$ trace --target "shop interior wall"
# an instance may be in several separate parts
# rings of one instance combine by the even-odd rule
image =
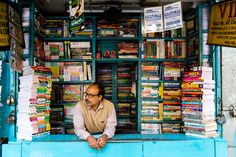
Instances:
[[[235,63],[236,57],[236,48],[224,47],[222,47],[222,92],[223,108],[223,112],[227,120],[227,121],[223,126],[223,137],[227,140],[228,144],[228,156],[231,157],[236,157],[236,117],[234,117],[230,116],[229,111],[230,106],[233,105],[235,110],[236,110],[236,80],[235,82],[236,74],[236,61]]]

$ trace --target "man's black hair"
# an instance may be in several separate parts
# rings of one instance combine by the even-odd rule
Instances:
[[[98,95],[102,95],[103,98],[104,96],[104,90],[102,85],[96,82],[93,83],[88,86],[94,85],[92,86],[97,86],[99,91],[98,90]]]

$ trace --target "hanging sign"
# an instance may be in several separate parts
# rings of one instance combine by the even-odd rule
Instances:
[[[77,34],[78,33],[84,29],[84,0],[70,0],[69,4],[70,20],[70,32],[72,36],[76,36]]]
[[[12,69],[18,72],[21,72],[22,68],[22,60],[23,48],[25,47],[24,36],[23,32],[21,19],[19,9],[19,5],[16,3],[10,1],[4,0],[0,0],[0,51],[11,51],[11,56],[12,54],[11,61],[11,65]]]
[[[9,50],[10,44],[10,39],[8,31],[8,3],[6,2],[0,1],[0,51],[3,50]]]
[[[164,6],[164,27],[165,31],[168,30],[180,28],[183,26],[182,16],[182,12],[181,1],[177,2],[170,4]]]
[[[229,46],[236,47],[236,0],[231,0],[233,1],[229,1],[217,3],[213,5],[212,4],[210,15],[209,29],[208,36],[207,44],[219,45],[224,46]]]
[[[163,22],[162,7],[152,7],[148,8],[144,8],[144,22],[145,28],[144,28],[146,33],[159,32],[163,32]]]
[[[19,10],[19,6],[15,3],[13,2],[9,2],[8,9],[8,13],[9,29],[9,34],[11,38],[11,45],[10,49],[13,50],[15,47],[19,45],[23,48],[25,47],[24,36],[23,32],[21,19]],[[16,45],[17,43],[18,45]],[[17,42],[14,42],[15,41]]]

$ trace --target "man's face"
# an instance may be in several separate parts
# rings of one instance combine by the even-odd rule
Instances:
[[[100,100],[101,102],[102,96],[97,94],[100,92],[99,91],[97,87],[95,86],[89,86],[86,91],[85,98],[85,100],[88,106],[92,107],[99,104]]]

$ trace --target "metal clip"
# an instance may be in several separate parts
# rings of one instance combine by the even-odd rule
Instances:
[[[218,124],[222,124],[226,123],[226,119],[223,113],[219,113],[217,117],[216,116],[216,121]]]
[[[10,124],[14,124],[15,122],[15,112],[12,110],[7,119],[7,123]]]
[[[229,108],[229,113],[231,117],[236,117],[236,110],[235,110],[233,105],[230,105]]]
[[[7,98],[6,103],[8,105],[14,105],[15,101],[12,95],[11,95]]]

